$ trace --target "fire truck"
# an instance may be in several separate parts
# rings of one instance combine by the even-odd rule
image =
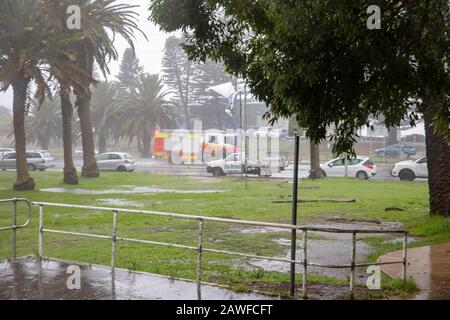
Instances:
[[[159,131],[155,132],[153,144],[153,156],[156,158],[164,159],[174,164],[205,164],[213,160],[225,159],[228,155],[239,152],[239,137],[235,134],[228,134],[221,131],[216,131],[200,132],[181,130],[176,130],[172,131]]]

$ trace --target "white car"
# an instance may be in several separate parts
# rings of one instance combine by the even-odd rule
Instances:
[[[428,174],[427,159],[425,155],[415,160],[402,161],[395,164],[394,165],[391,171],[391,175],[395,177],[399,177],[401,179],[399,180],[412,181],[418,178],[428,178]]]
[[[0,148],[0,158],[7,154],[8,153],[13,152],[16,150],[9,148]]]
[[[26,151],[28,170],[33,171],[39,170],[40,171],[44,171],[47,169],[55,167],[54,159],[52,155],[48,151],[44,150],[36,150],[32,151]],[[0,158],[0,170],[16,170],[16,152],[14,151],[6,153]]]
[[[76,148],[75,150],[75,154],[76,158],[81,159],[83,159],[83,149],[81,148]],[[99,154],[98,150],[97,149],[94,151],[96,156],[100,155]]]
[[[240,174],[242,171],[243,164],[241,160],[241,153],[234,153],[222,160],[217,160],[208,162],[206,169],[208,173],[211,173],[215,176],[223,176],[229,174]],[[271,176],[272,174],[271,165],[275,165],[279,166],[279,162],[275,162],[274,158],[269,158],[259,161],[248,161],[247,168],[245,172],[249,174],[253,174],[261,176]],[[242,155],[245,157],[245,154]]]
[[[355,177],[359,179],[368,179],[373,176],[375,176],[377,172],[377,168],[375,164],[369,157],[361,156],[356,156],[358,157],[348,160],[348,177]],[[345,177],[345,158],[337,158],[320,165],[322,173],[326,177]]]
[[[105,153],[101,154],[96,157],[97,163],[100,171],[107,171],[128,172],[134,172],[136,165],[133,157],[127,153],[115,152]]]

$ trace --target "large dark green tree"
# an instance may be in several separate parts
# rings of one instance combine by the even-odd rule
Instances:
[[[450,118],[449,32],[450,16],[448,0],[384,1],[319,1],[315,0],[289,1],[196,0],[180,2],[176,0],[154,0],[150,5],[151,19],[167,31],[182,30],[190,35],[185,48],[191,59],[204,60],[208,58],[223,60],[228,70],[247,79],[253,95],[269,104],[269,119],[294,116],[312,140],[318,142],[327,137],[329,126],[334,128],[329,137],[334,143],[334,153],[352,152],[357,129],[367,124],[369,116],[384,114],[386,127],[398,126],[402,119],[409,118],[412,123],[423,114],[426,125],[426,137],[429,175],[430,213],[450,216],[450,147],[448,142]],[[369,29],[367,8],[374,3],[381,8],[381,29]]]

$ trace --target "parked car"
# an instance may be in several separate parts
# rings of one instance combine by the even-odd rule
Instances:
[[[49,152],[45,150],[38,150],[34,151],[27,151],[27,163],[29,171],[34,171],[38,170],[40,171],[44,171],[49,168],[53,168],[55,165],[53,156]],[[0,161],[0,169],[3,170],[12,169],[16,169],[16,151],[5,153],[2,157]]]
[[[0,148],[0,158],[7,153],[13,152],[16,150],[9,148]]]
[[[81,159],[83,159],[83,149],[81,148],[76,148],[75,150],[75,154],[76,158]],[[98,156],[99,154],[98,150],[95,150],[95,155]]]
[[[97,156],[96,158],[99,170],[104,171],[130,172],[134,172],[136,165],[133,157],[127,153],[117,152],[110,152],[108,153],[104,153]]]
[[[415,160],[402,161],[395,164],[394,165],[391,171],[391,175],[395,177],[399,177],[401,181],[402,180],[407,181],[412,181],[418,178],[428,178],[428,173],[427,160],[426,156],[422,156]]]
[[[242,171],[244,166],[241,160],[241,153],[234,153],[222,160],[217,160],[208,162],[206,169],[208,173],[211,173],[215,176],[223,176],[229,174],[240,174]],[[280,165],[281,161],[277,159],[272,157],[273,158],[267,158],[257,161],[249,160],[246,168],[245,173],[258,175],[261,176],[272,176],[272,167],[276,167],[278,171]],[[283,163],[283,169],[284,167],[284,161]],[[245,154],[242,155],[245,157]]]
[[[356,158],[348,160],[348,177],[355,177],[359,179],[368,179],[373,176],[375,176],[377,172],[377,168],[375,164],[369,157],[361,156],[357,156]],[[320,165],[322,173],[325,177],[345,177],[345,158],[337,158]]]
[[[416,150],[414,146],[409,144],[394,144],[396,145],[385,146],[387,147],[376,149],[374,152],[378,155],[383,156],[387,155],[388,156],[399,156],[403,155],[408,157],[412,155],[416,155]]]

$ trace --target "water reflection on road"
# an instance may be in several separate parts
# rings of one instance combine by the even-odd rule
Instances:
[[[413,278],[417,285],[422,291],[408,298],[425,300],[426,299],[450,299],[450,243],[441,244],[410,249],[408,251],[408,262],[407,275]],[[386,265],[381,268],[384,272],[394,277],[401,277],[401,265]],[[396,251],[380,257],[379,261],[389,261],[393,259],[402,259],[402,251]]]

